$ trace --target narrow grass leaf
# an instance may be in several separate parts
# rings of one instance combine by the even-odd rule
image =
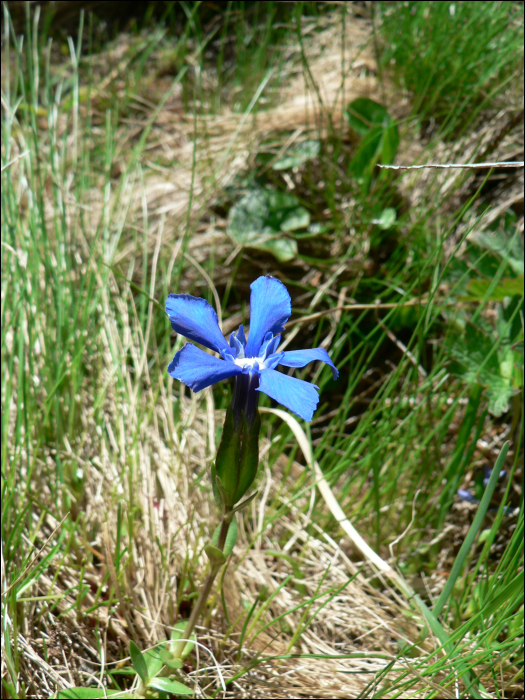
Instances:
[[[488,509],[499,478],[499,474],[503,467],[510,443],[507,441],[503,446],[500,452],[493,469],[487,486],[473,522],[456,558],[447,582],[433,608],[433,614],[437,617],[440,615],[452,592],[455,584],[467,558],[476,536],[482,525],[485,516]]]

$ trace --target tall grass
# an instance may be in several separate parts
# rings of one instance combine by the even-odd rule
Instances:
[[[400,86],[412,95],[414,112],[428,128],[430,121],[436,122],[442,137],[457,139],[474,126],[482,113],[500,106],[508,106],[508,96],[517,86],[516,78],[521,74],[523,49],[523,5],[513,2],[492,3],[488,2],[431,2],[374,3],[378,19],[382,22],[381,30],[388,39],[382,46],[380,63],[385,71],[393,72]]]
[[[199,7],[181,3],[186,29],[175,42],[162,27],[141,33],[125,46],[125,84],[101,86],[82,24],[65,60],[39,40],[38,13],[28,14],[25,36],[15,36],[5,5],[2,92],[2,625],[3,692],[6,697],[35,697],[46,688],[28,659],[37,647],[46,676],[60,687],[52,663],[59,647],[51,631],[57,623],[86,643],[75,650],[89,666],[73,669],[84,686],[106,669],[108,630],[116,631],[109,655],[113,664],[125,657],[129,637],[144,645],[161,638],[156,625],[147,630],[139,620],[158,616],[166,626],[188,613],[202,569],[200,539],[214,517],[209,505],[208,470],[229,388],[191,398],[168,378],[165,367],[177,346],[161,307],[168,291],[192,291],[183,259],[174,257],[173,246],[194,237],[197,224],[188,216],[176,232],[150,214],[145,180],[154,168],[148,152],[156,119],[182,84],[194,124],[199,110],[246,110],[271,68],[279,79],[286,49],[299,37],[299,66],[309,69],[300,20],[313,9],[306,2],[275,32],[276,3],[259,4],[254,16],[242,4],[230,3],[222,20],[209,31],[199,24]],[[341,371],[341,381],[333,386],[326,372],[305,370],[303,376],[321,387],[321,404],[309,431],[315,457],[345,513],[375,550],[397,567],[435,613],[436,627],[375,577],[366,595],[382,595],[399,617],[400,635],[389,642],[386,662],[361,686],[360,697],[508,696],[523,678],[523,497],[518,478],[523,465],[521,396],[500,419],[490,416],[481,384],[468,385],[450,375],[447,340],[455,330],[450,310],[475,318],[479,302],[459,293],[450,264],[469,250],[471,268],[479,269],[487,254],[466,240],[482,186],[452,209],[449,194],[406,210],[400,179],[378,176],[367,191],[343,167],[353,150],[344,130],[327,134],[319,160],[298,172],[297,192],[327,229],[323,255],[301,253],[302,270],[323,272],[323,290],[314,276],[265,261],[293,290],[296,323],[293,343],[325,344]],[[273,591],[239,591],[238,621],[229,618],[225,587],[220,590],[224,629],[235,642],[235,655],[219,636],[209,642],[233,664],[229,680],[241,684],[272,637],[283,636],[288,655],[311,653],[303,639],[327,605],[333,605],[357,579],[345,569],[332,579],[332,561],[311,589],[302,572],[310,557],[309,540],[341,541],[341,531],[330,513],[317,505],[315,489],[289,427],[268,416],[262,510],[254,505],[241,525],[248,548],[234,564],[239,572],[251,545],[272,551],[288,572]],[[497,105],[502,90],[515,95],[516,47],[523,28],[516,3],[398,3],[373,6],[382,21],[377,37],[383,67],[411,92],[413,115],[439,121],[439,136],[456,142]],[[491,481],[494,497],[472,532],[472,547],[460,549],[476,509],[458,502],[457,489],[493,463],[506,437],[511,443],[503,486]],[[234,288],[222,318],[244,311],[237,301],[247,294],[246,277],[259,270],[248,250],[231,271],[212,249],[199,273],[199,288],[214,298],[203,272],[223,291],[225,268]],[[176,67],[136,132],[121,127],[138,112],[136,97],[155,85],[154,58]],[[205,50],[211,45],[217,61],[214,88],[208,95],[200,77],[208,68]],[[387,232],[373,223],[389,205],[397,209],[395,225]],[[302,323],[301,318],[341,303],[377,307],[345,309]],[[366,634],[365,653],[384,660],[386,643]],[[333,652],[355,653],[345,632],[336,630]],[[279,173],[256,173],[263,185],[287,188]],[[304,530],[292,541],[286,518],[292,513]],[[110,670],[110,686],[123,689],[127,678]],[[493,255],[493,264],[509,277],[508,258]],[[282,485],[272,485],[270,474],[282,474]],[[351,561],[355,554],[342,543],[344,557]],[[165,502],[176,510],[163,520]],[[195,157],[188,187],[193,192]],[[330,659],[324,647],[317,660]],[[454,586],[444,589],[454,571]]]

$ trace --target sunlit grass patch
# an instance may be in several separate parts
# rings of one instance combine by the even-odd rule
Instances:
[[[378,70],[370,18],[334,10],[314,17],[307,6],[297,8],[276,40],[271,23],[273,7],[254,21],[234,7],[222,25],[200,26],[191,11],[177,41],[162,27],[121,35],[95,56],[80,38],[65,44],[67,58],[39,41],[38,19],[30,18],[24,38],[12,35],[6,10],[2,82],[2,401],[3,684],[6,697],[47,696],[70,685],[128,687],[134,676],[127,660],[130,639],[143,651],[168,637],[175,622],[187,619],[206,569],[204,547],[217,522],[208,477],[230,391],[227,385],[194,397],[167,377],[166,366],[180,344],[171,333],[162,307],[169,291],[203,296],[218,308],[225,334],[249,319],[245,292],[257,275],[276,273],[290,289],[296,314],[283,338],[290,348],[323,346],[342,370],[339,383],[308,369],[298,375],[321,386],[321,402],[310,432],[315,458],[345,514],[372,548],[398,570],[431,611],[437,603],[445,640],[426,628],[422,611],[370,568],[319,496],[310,469],[289,428],[274,416],[265,417],[259,496],[239,520],[239,541],[198,633],[221,666],[230,693],[263,697],[338,692],[367,697],[511,696],[522,683],[522,363],[522,279],[516,245],[520,238],[519,173],[497,173],[485,183],[477,174],[386,175],[372,166],[387,156],[383,141],[353,128],[346,109],[358,98],[377,104],[399,132],[398,158],[519,157],[519,98],[506,107],[502,124],[493,116],[502,94],[493,94],[503,76],[508,97],[520,96],[513,70],[520,15],[512,2],[495,8],[503,38],[490,53],[479,47],[480,80],[450,71],[450,92],[412,76],[428,64],[399,58],[394,69]],[[271,247],[237,240],[233,216],[251,195],[263,191],[268,209],[256,234],[287,242],[293,254],[283,261]],[[451,30],[449,46],[471,46],[487,21],[476,3],[458,3],[462,36],[439,15],[439,32]],[[493,467],[505,439],[511,441],[505,467],[471,547],[458,556],[484,496],[486,468]],[[416,20],[429,32],[438,7],[406,16],[387,6],[379,40],[387,56],[392,27],[402,35]],[[208,695],[219,691],[220,677],[208,651],[191,656],[183,672]],[[412,93],[413,102],[400,104],[390,82],[396,72]],[[219,79],[206,51],[216,41],[226,67]],[[419,128],[436,114],[442,120],[436,132]],[[464,328],[472,328],[469,352],[461,354]],[[456,562],[459,568],[452,592],[445,589]],[[474,502],[459,500],[458,488],[471,494]]]
[[[380,64],[384,70],[398,76],[399,83],[412,95],[412,110],[427,128],[431,128],[430,122],[436,122],[438,132],[445,138],[458,138],[464,134],[466,129],[475,127],[483,110],[506,106],[506,96],[518,87],[516,78],[522,74],[523,38],[523,7],[520,3],[508,2],[496,4],[488,2],[424,2],[390,3],[374,3],[377,19],[381,26]]]

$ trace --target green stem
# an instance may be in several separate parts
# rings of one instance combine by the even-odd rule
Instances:
[[[213,586],[216,577],[222,565],[210,563],[210,570],[206,578],[197,600],[193,608],[181,639],[187,641],[179,641],[175,647],[172,655],[176,658],[181,658],[184,649],[191,636]],[[222,521],[217,546],[220,551],[223,551],[231,519],[231,508],[226,507]]]

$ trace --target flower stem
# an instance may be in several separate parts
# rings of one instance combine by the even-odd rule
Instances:
[[[216,577],[222,565],[216,563],[210,562],[210,568],[197,600],[188,619],[182,638],[183,641],[179,641],[175,647],[172,655],[176,658],[181,658],[185,647],[191,636],[213,586]],[[223,551],[231,519],[231,508],[225,508],[218,540],[217,547],[220,551]]]

